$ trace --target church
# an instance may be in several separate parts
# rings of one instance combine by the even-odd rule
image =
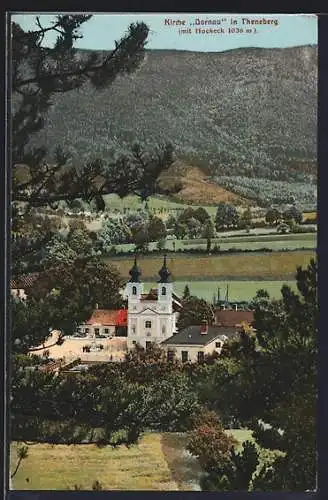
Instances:
[[[141,271],[138,266],[136,256],[135,258],[133,268],[129,271],[130,279],[126,286],[124,295],[128,302],[127,348],[131,349],[137,344],[146,349],[151,343],[155,343],[159,344],[171,337],[177,332],[177,319],[182,306],[180,299],[174,292],[173,288],[173,284],[170,273],[167,267],[167,258],[165,254],[162,267],[159,271],[159,276],[157,288],[152,288],[148,293],[144,293],[144,288],[141,279]]]

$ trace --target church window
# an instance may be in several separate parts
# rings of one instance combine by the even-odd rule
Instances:
[[[145,322],[145,327],[147,328],[151,328],[151,320],[150,322],[149,320]]]
[[[166,328],[164,324],[162,327],[162,334],[165,334],[166,332]]]
[[[132,293],[133,295],[137,295],[137,290],[136,286],[133,286],[132,289]]]
[[[166,287],[162,287],[162,295],[165,296],[166,294]]]

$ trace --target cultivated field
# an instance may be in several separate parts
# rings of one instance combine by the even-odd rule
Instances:
[[[316,233],[287,234],[283,235],[274,233],[275,234],[251,235],[250,236],[238,235],[234,236],[222,234],[222,237],[212,238],[212,246],[217,245],[223,250],[237,249],[240,250],[260,250],[264,248],[271,250],[285,250],[308,249],[314,249],[317,245],[317,237]],[[205,239],[185,239],[183,240],[167,240],[165,246],[166,250],[175,250],[193,248],[206,249],[207,244]],[[121,244],[115,246],[117,250],[126,252],[133,251],[136,246],[133,244]],[[149,245],[150,250],[156,249],[157,243],[152,241]]]
[[[287,284],[294,290],[296,290],[296,281],[269,280],[255,281],[243,280],[245,281],[235,280],[227,281],[223,280],[211,281],[174,281],[174,291],[182,297],[185,286],[188,284],[191,294],[204,299],[210,302],[213,300],[213,296],[217,297],[218,289],[220,287],[220,294],[221,298],[224,298],[226,293],[227,285],[229,285],[229,300],[234,301],[246,301],[252,299],[256,294],[257,290],[262,289],[267,290],[272,298],[279,298],[281,295],[280,291],[283,284]],[[156,282],[147,282],[145,285],[145,290],[158,286]]]
[[[168,265],[174,280],[212,280],[217,278],[228,279],[273,280],[271,279],[283,280],[287,279],[290,280],[294,279],[297,266],[307,266],[311,259],[315,257],[315,252],[310,250],[300,251],[291,252],[257,253],[245,253],[222,255],[215,255],[209,256],[188,254],[169,256]],[[139,262],[143,279],[156,280],[161,263],[161,256],[147,255],[139,257]],[[128,271],[131,267],[133,257],[118,257],[104,257],[104,261],[112,264],[116,266],[124,277],[128,277]]]

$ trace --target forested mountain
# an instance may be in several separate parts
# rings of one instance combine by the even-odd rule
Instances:
[[[46,143],[50,150],[59,143],[70,150],[78,161],[90,156],[110,156],[113,147],[121,148],[136,140],[153,144],[168,140],[174,144],[179,158],[190,164],[205,168],[211,179],[219,183],[221,176],[253,177],[280,181],[316,183],[317,75],[317,46],[304,46],[281,49],[243,48],[222,52],[200,52],[157,50],[149,50],[140,69],[134,75],[118,77],[111,87],[96,91],[87,85],[78,90],[55,96],[46,120],[46,127],[34,141]],[[78,51],[78,57],[86,57],[89,51]]]

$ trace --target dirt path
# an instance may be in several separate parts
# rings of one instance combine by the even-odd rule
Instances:
[[[172,475],[172,480],[177,483],[179,491],[202,491],[199,485],[199,481],[202,471],[197,460],[189,454],[185,448],[185,434],[181,433],[161,433],[161,444],[164,457],[168,465]]]

